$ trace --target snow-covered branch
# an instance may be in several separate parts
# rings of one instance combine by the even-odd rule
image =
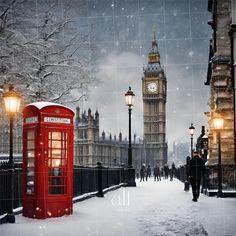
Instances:
[[[0,54],[0,76],[8,83],[14,83],[15,87],[21,88],[27,102],[47,100],[60,102],[67,101],[80,101],[84,96],[84,91],[88,91],[88,85],[94,82],[94,48],[90,47],[88,40],[89,40],[88,30],[83,29],[80,33],[79,27],[71,31],[69,27],[71,22],[76,22],[76,20],[62,18],[58,13],[58,2],[55,0],[45,2],[39,8],[35,8],[34,1],[24,0],[15,0],[8,2],[4,0],[6,7],[2,7],[0,2],[0,20],[8,16],[10,11],[13,16],[4,26],[4,34],[0,34],[0,43],[1,47]],[[67,0],[63,8],[64,14],[71,4],[71,0]],[[85,50],[88,52],[86,56],[82,56]],[[24,3],[28,6],[24,9]],[[81,27],[88,27],[88,25],[84,25]],[[46,13],[44,9],[47,9]]]
[[[57,33],[61,32],[60,31],[67,23],[75,21],[73,20],[68,20],[63,22],[62,22],[58,24],[55,28],[54,30],[53,28],[53,31],[47,35],[44,36],[44,40],[46,41]]]

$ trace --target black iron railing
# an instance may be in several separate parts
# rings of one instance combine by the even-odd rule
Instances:
[[[218,188],[219,179],[218,176],[218,170],[219,166],[217,165],[212,165],[210,166],[206,166],[204,175],[202,178],[202,192],[207,193],[211,191],[213,191],[217,192]],[[233,165],[223,165],[221,166],[222,174],[222,188],[223,192],[232,191],[236,191],[236,173],[235,166]],[[187,178],[186,169],[186,165],[185,165],[178,167],[176,170],[176,176],[180,181],[185,182],[186,178]]]
[[[73,193],[74,197],[79,196],[85,193],[96,192],[98,191],[98,166],[91,167],[85,166],[74,166],[73,175]],[[101,183],[102,189],[105,189],[115,185],[118,185],[122,183],[127,183],[127,169],[122,167],[105,167],[101,166]],[[8,166],[7,162],[3,162],[0,166],[0,216],[4,215],[7,211],[8,204],[9,198],[9,189],[10,185],[9,180]],[[14,175],[14,209],[21,206],[22,194],[21,184],[22,178],[21,179],[22,173],[22,168],[21,164],[15,164]]]

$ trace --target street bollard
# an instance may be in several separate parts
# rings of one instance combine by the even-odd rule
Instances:
[[[98,176],[97,174],[98,182],[97,189],[98,187],[97,197],[104,197],[102,182],[102,164],[101,162],[97,162],[97,170]]]
[[[185,173],[186,171],[185,175],[186,179],[184,183],[184,191],[189,191],[189,184],[190,186],[189,181],[190,183],[189,179],[189,175],[190,161],[190,157],[188,156],[187,155],[186,160]]]

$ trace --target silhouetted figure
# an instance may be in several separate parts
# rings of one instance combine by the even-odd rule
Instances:
[[[165,179],[168,179],[169,175],[169,169],[168,165],[165,165],[164,167],[164,171]]]
[[[173,181],[173,177],[175,176],[175,165],[173,161],[172,166],[170,170],[170,181]]]
[[[200,188],[201,178],[204,172],[204,161],[200,158],[198,150],[193,152],[193,157],[190,161],[189,170],[189,177],[192,188],[193,199],[192,200],[196,202],[197,202],[198,198],[199,198]]]
[[[146,175],[146,168],[145,164],[143,164],[140,170],[140,183],[142,180],[143,182]]]
[[[161,181],[161,176],[160,169],[158,165],[156,165],[153,170],[154,176],[154,181],[157,181],[155,180],[160,181]]]
[[[150,163],[147,168],[146,175],[146,182],[148,179],[149,178],[151,177],[151,170]]]
[[[161,167],[160,172],[161,170],[161,175],[164,179],[164,167]]]

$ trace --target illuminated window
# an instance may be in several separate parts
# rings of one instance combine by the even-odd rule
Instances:
[[[66,173],[68,157],[67,137],[67,133],[65,132],[48,132],[48,194],[66,194],[66,187],[67,173]]]

